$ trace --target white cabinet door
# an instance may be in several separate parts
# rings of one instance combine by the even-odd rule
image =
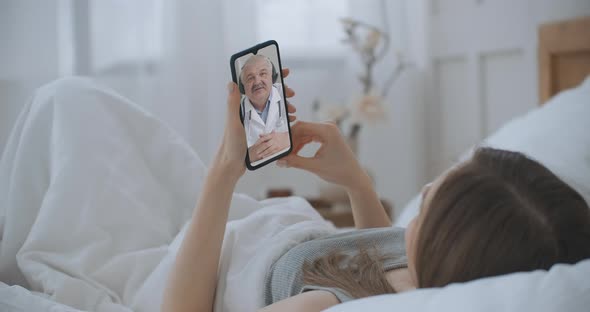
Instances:
[[[537,30],[539,25],[545,22],[566,19],[590,14],[590,1],[570,0],[425,0],[428,12],[427,26],[428,32],[427,45],[430,49],[428,102],[426,106],[426,119],[430,124],[426,149],[428,153],[427,175],[432,178],[453,163],[466,149],[475,144],[511,119],[522,114],[538,105],[537,79]]]

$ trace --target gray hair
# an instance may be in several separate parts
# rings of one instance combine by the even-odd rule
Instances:
[[[254,55],[247,59],[247,61],[241,66],[240,71],[239,80],[242,81],[243,79],[243,70],[246,66],[258,61],[262,60],[266,60],[268,64],[270,72],[274,66],[271,61],[269,57],[262,55]]]

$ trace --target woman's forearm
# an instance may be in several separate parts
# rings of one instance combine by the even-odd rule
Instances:
[[[229,208],[233,191],[238,178],[233,176],[221,165],[213,164],[209,171],[188,229],[179,251],[168,281],[163,300],[162,311],[189,311],[193,312],[208,311],[213,311],[214,299],[217,280],[217,271]]]
[[[363,173],[356,185],[347,190],[352,207],[354,222],[357,229],[381,227],[387,227],[391,226],[390,218],[386,213],[384,207],[379,199],[378,195],[375,191],[369,176]]]

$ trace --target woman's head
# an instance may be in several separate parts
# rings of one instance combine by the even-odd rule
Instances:
[[[439,287],[455,282],[463,282],[479,278],[515,272],[549,268],[556,263],[574,263],[590,257],[590,210],[582,197],[545,167],[519,153],[480,147],[470,160],[451,170],[424,189],[421,211],[408,227],[406,235],[406,245],[409,261],[409,266],[418,287]]]

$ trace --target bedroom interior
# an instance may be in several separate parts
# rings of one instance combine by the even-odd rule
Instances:
[[[16,167],[18,147],[10,144],[11,133],[28,130],[19,126],[19,113],[28,106],[36,89],[54,80],[74,75],[89,76],[138,104],[148,117],[163,121],[187,148],[171,145],[170,150],[182,150],[177,157],[149,152],[148,161],[186,162],[191,167],[184,173],[178,163],[161,166],[162,179],[179,179],[153,194],[153,199],[170,205],[189,206],[196,195],[189,188],[195,187],[213,156],[223,132],[224,106],[209,103],[225,103],[225,84],[229,79],[229,55],[271,36],[280,43],[284,66],[292,69],[287,84],[298,92],[293,100],[299,120],[314,120],[313,101],[320,98],[347,104],[360,92],[356,77],[360,67],[354,55],[339,41],[345,36],[338,18],[351,17],[378,25],[391,35],[393,48],[386,55],[383,66],[395,67],[401,54],[413,64],[402,73],[384,101],[386,122],[367,126],[360,134],[357,156],[374,180],[375,188],[395,225],[405,227],[419,209],[421,187],[467,156],[473,147],[482,145],[521,151],[543,163],[590,201],[590,93],[590,2],[581,0],[551,1],[424,0],[366,1],[302,1],[296,5],[286,0],[162,1],[90,1],[56,0],[40,2],[11,0],[0,3],[0,154],[4,152],[0,169],[0,277],[12,275],[17,262],[2,263],[26,243],[29,269],[46,280],[33,287],[0,279],[0,311],[157,311],[158,299],[151,298],[164,287],[157,282],[170,267],[170,250],[179,246],[188,212],[185,208],[170,211],[171,220],[161,221],[159,211],[137,208],[151,224],[135,224],[121,216],[121,222],[95,221],[113,231],[124,231],[125,222],[155,241],[126,241],[122,250],[110,250],[99,258],[109,262],[116,273],[128,269],[131,277],[125,282],[100,270],[98,263],[69,264],[65,255],[44,256],[42,252],[60,240],[41,240],[47,213],[55,213],[66,219],[70,209],[55,205],[43,212],[37,199],[9,192],[16,176],[5,174]],[[559,265],[546,272],[522,273],[405,294],[362,299],[334,307],[326,311],[386,311],[397,304],[411,310],[496,311],[501,297],[503,310],[582,311],[590,305],[590,283],[582,278],[590,273],[588,259],[576,265]],[[308,200],[324,218],[345,229],[355,225],[348,202],[321,197],[319,178],[295,169],[281,169],[272,164],[248,174],[239,182],[229,219],[238,220],[265,205],[304,205],[297,199],[274,198],[294,195]],[[288,21],[304,21],[307,26],[282,32],[282,27],[265,30],[277,17],[263,21],[265,17],[292,7]],[[143,245],[149,261],[132,269],[132,254]],[[248,265],[245,251],[223,251]],[[48,260],[47,271],[31,264],[31,260]],[[236,224],[232,231],[255,228],[251,223]],[[242,279],[249,275],[229,271],[227,278]],[[134,181],[123,179],[111,186],[124,188]],[[14,217],[25,217],[28,221],[13,227]],[[166,243],[160,227],[174,233]],[[226,304],[237,304],[244,294],[226,300]],[[228,246],[251,243],[234,238]],[[253,27],[241,27],[245,18],[251,19]],[[387,73],[377,72],[377,79],[386,80]],[[178,199],[169,199],[166,194],[180,194]],[[105,209],[117,214],[118,205]],[[143,137],[138,144],[153,144]],[[30,205],[18,211],[16,204]],[[94,220],[87,214],[82,223]],[[324,28],[313,35],[314,26]]]

